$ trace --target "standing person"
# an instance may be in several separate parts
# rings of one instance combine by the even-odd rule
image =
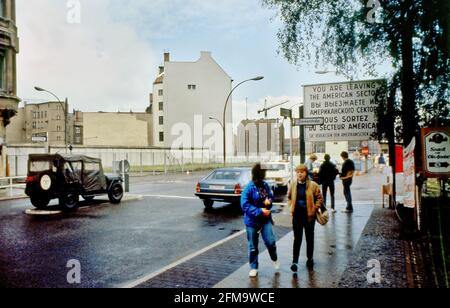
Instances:
[[[381,153],[379,158],[378,159],[378,167],[380,170],[380,172],[383,172],[384,168],[386,164],[386,161],[383,153]]]
[[[241,207],[244,213],[245,218],[244,220],[247,231],[250,270],[249,277],[256,277],[258,274],[258,269],[259,265],[258,260],[259,251],[258,248],[259,234],[261,233],[264,242],[268,250],[275,269],[279,271],[280,265],[278,261],[276,242],[275,236],[273,230],[273,221],[271,213],[272,204],[274,196],[268,184],[264,181],[266,173],[259,163],[252,168],[252,181],[246,187],[241,197]]]
[[[339,173],[338,169],[337,169],[335,164],[331,162],[331,157],[327,153],[324,157],[325,160],[321,166],[319,170],[319,180],[322,185],[323,198],[325,207],[327,204],[327,193],[328,189],[330,190],[331,204],[332,213],[336,213],[335,206],[335,183],[336,177]]]
[[[355,170],[355,165],[353,161],[349,159],[349,155],[348,152],[343,152],[342,151],[341,156],[344,161],[343,165],[342,166],[341,176],[340,177],[342,181],[344,189],[344,195],[347,203],[347,207],[346,208],[343,212],[348,213],[352,213],[353,211],[352,198],[351,191],[350,187],[351,187]]]
[[[293,220],[292,219],[294,233],[293,256],[293,262],[290,269],[295,273],[298,271],[298,266],[300,251],[303,239],[303,230],[305,230],[307,246],[307,261],[306,265],[311,270],[314,266],[314,261],[313,257],[314,251],[314,233],[317,210],[323,205],[323,200],[319,185],[308,178],[308,168],[304,165],[299,165],[296,169],[297,179],[291,185],[288,194],[288,202]]]
[[[312,154],[305,163],[305,167],[306,166],[308,171],[308,175],[311,181],[312,180],[314,179],[314,162],[317,161],[318,158],[316,154]]]

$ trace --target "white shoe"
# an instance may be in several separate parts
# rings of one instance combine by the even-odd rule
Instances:
[[[258,276],[258,270],[254,269],[252,269],[251,271],[250,269],[249,276],[249,277],[254,278]]]
[[[331,209],[331,213],[336,213],[337,211],[335,209]]]
[[[279,261],[273,261],[273,263],[274,269],[278,271],[279,269],[280,271],[281,266]]]

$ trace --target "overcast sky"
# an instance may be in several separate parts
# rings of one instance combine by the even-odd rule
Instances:
[[[344,77],[333,74],[321,75],[314,74],[316,68],[307,66],[297,68],[289,64],[277,52],[276,34],[280,24],[275,17],[275,12],[262,8],[259,0],[48,0],[17,0],[17,25],[19,30],[20,50],[18,57],[18,95],[25,101],[44,100],[50,98],[47,94],[34,91],[34,85],[49,89],[62,98],[68,97],[71,109],[86,111],[144,111],[149,104],[148,97],[159,66],[163,61],[163,53],[168,50],[173,61],[197,61],[201,51],[211,51],[214,58],[236,82],[261,75],[266,76],[263,81],[248,83],[238,89],[233,98],[233,115],[235,125],[246,116],[245,99],[248,98],[249,118],[258,117],[256,111],[262,107],[266,98],[270,106],[288,99],[292,101],[286,107],[299,103],[302,92],[301,85],[326,82],[345,81]],[[67,21],[77,21],[78,15],[71,5],[80,2],[80,23],[71,23]],[[268,116],[279,116],[277,109]]]

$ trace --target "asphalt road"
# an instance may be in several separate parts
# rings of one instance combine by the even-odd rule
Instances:
[[[142,195],[144,199],[122,202],[119,206],[100,202],[82,203],[87,207],[75,213],[38,217],[26,215],[24,212],[32,207],[28,200],[0,201],[0,287],[117,287],[156,271],[186,256],[244,229],[241,211],[228,204],[216,204],[213,211],[205,211],[202,202],[193,195],[196,182],[206,174],[202,174],[162,177],[132,178],[131,193]],[[69,260],[79,260],[81,267],[81,283],[73,285],[67,282],[67,275],[71,268],[67,267]]]

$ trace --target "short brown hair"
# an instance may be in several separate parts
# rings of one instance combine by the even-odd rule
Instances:
[[[348,159],[349,157],[349,156],[348,152],[345,152],[345,151],[341,153],[341,157],[344,159]]]
[[[252,179],[254,182],[258,181],[262,181],[265,179],[266,175],[266,170],[262,168],[262,167],[261,163],[257,163],[253,166],[252,171]]]
[[[306,171],[304,172],[308,173],[308,168],[303,164],[301,164],[297,166],[295,170],[297,172]]]

